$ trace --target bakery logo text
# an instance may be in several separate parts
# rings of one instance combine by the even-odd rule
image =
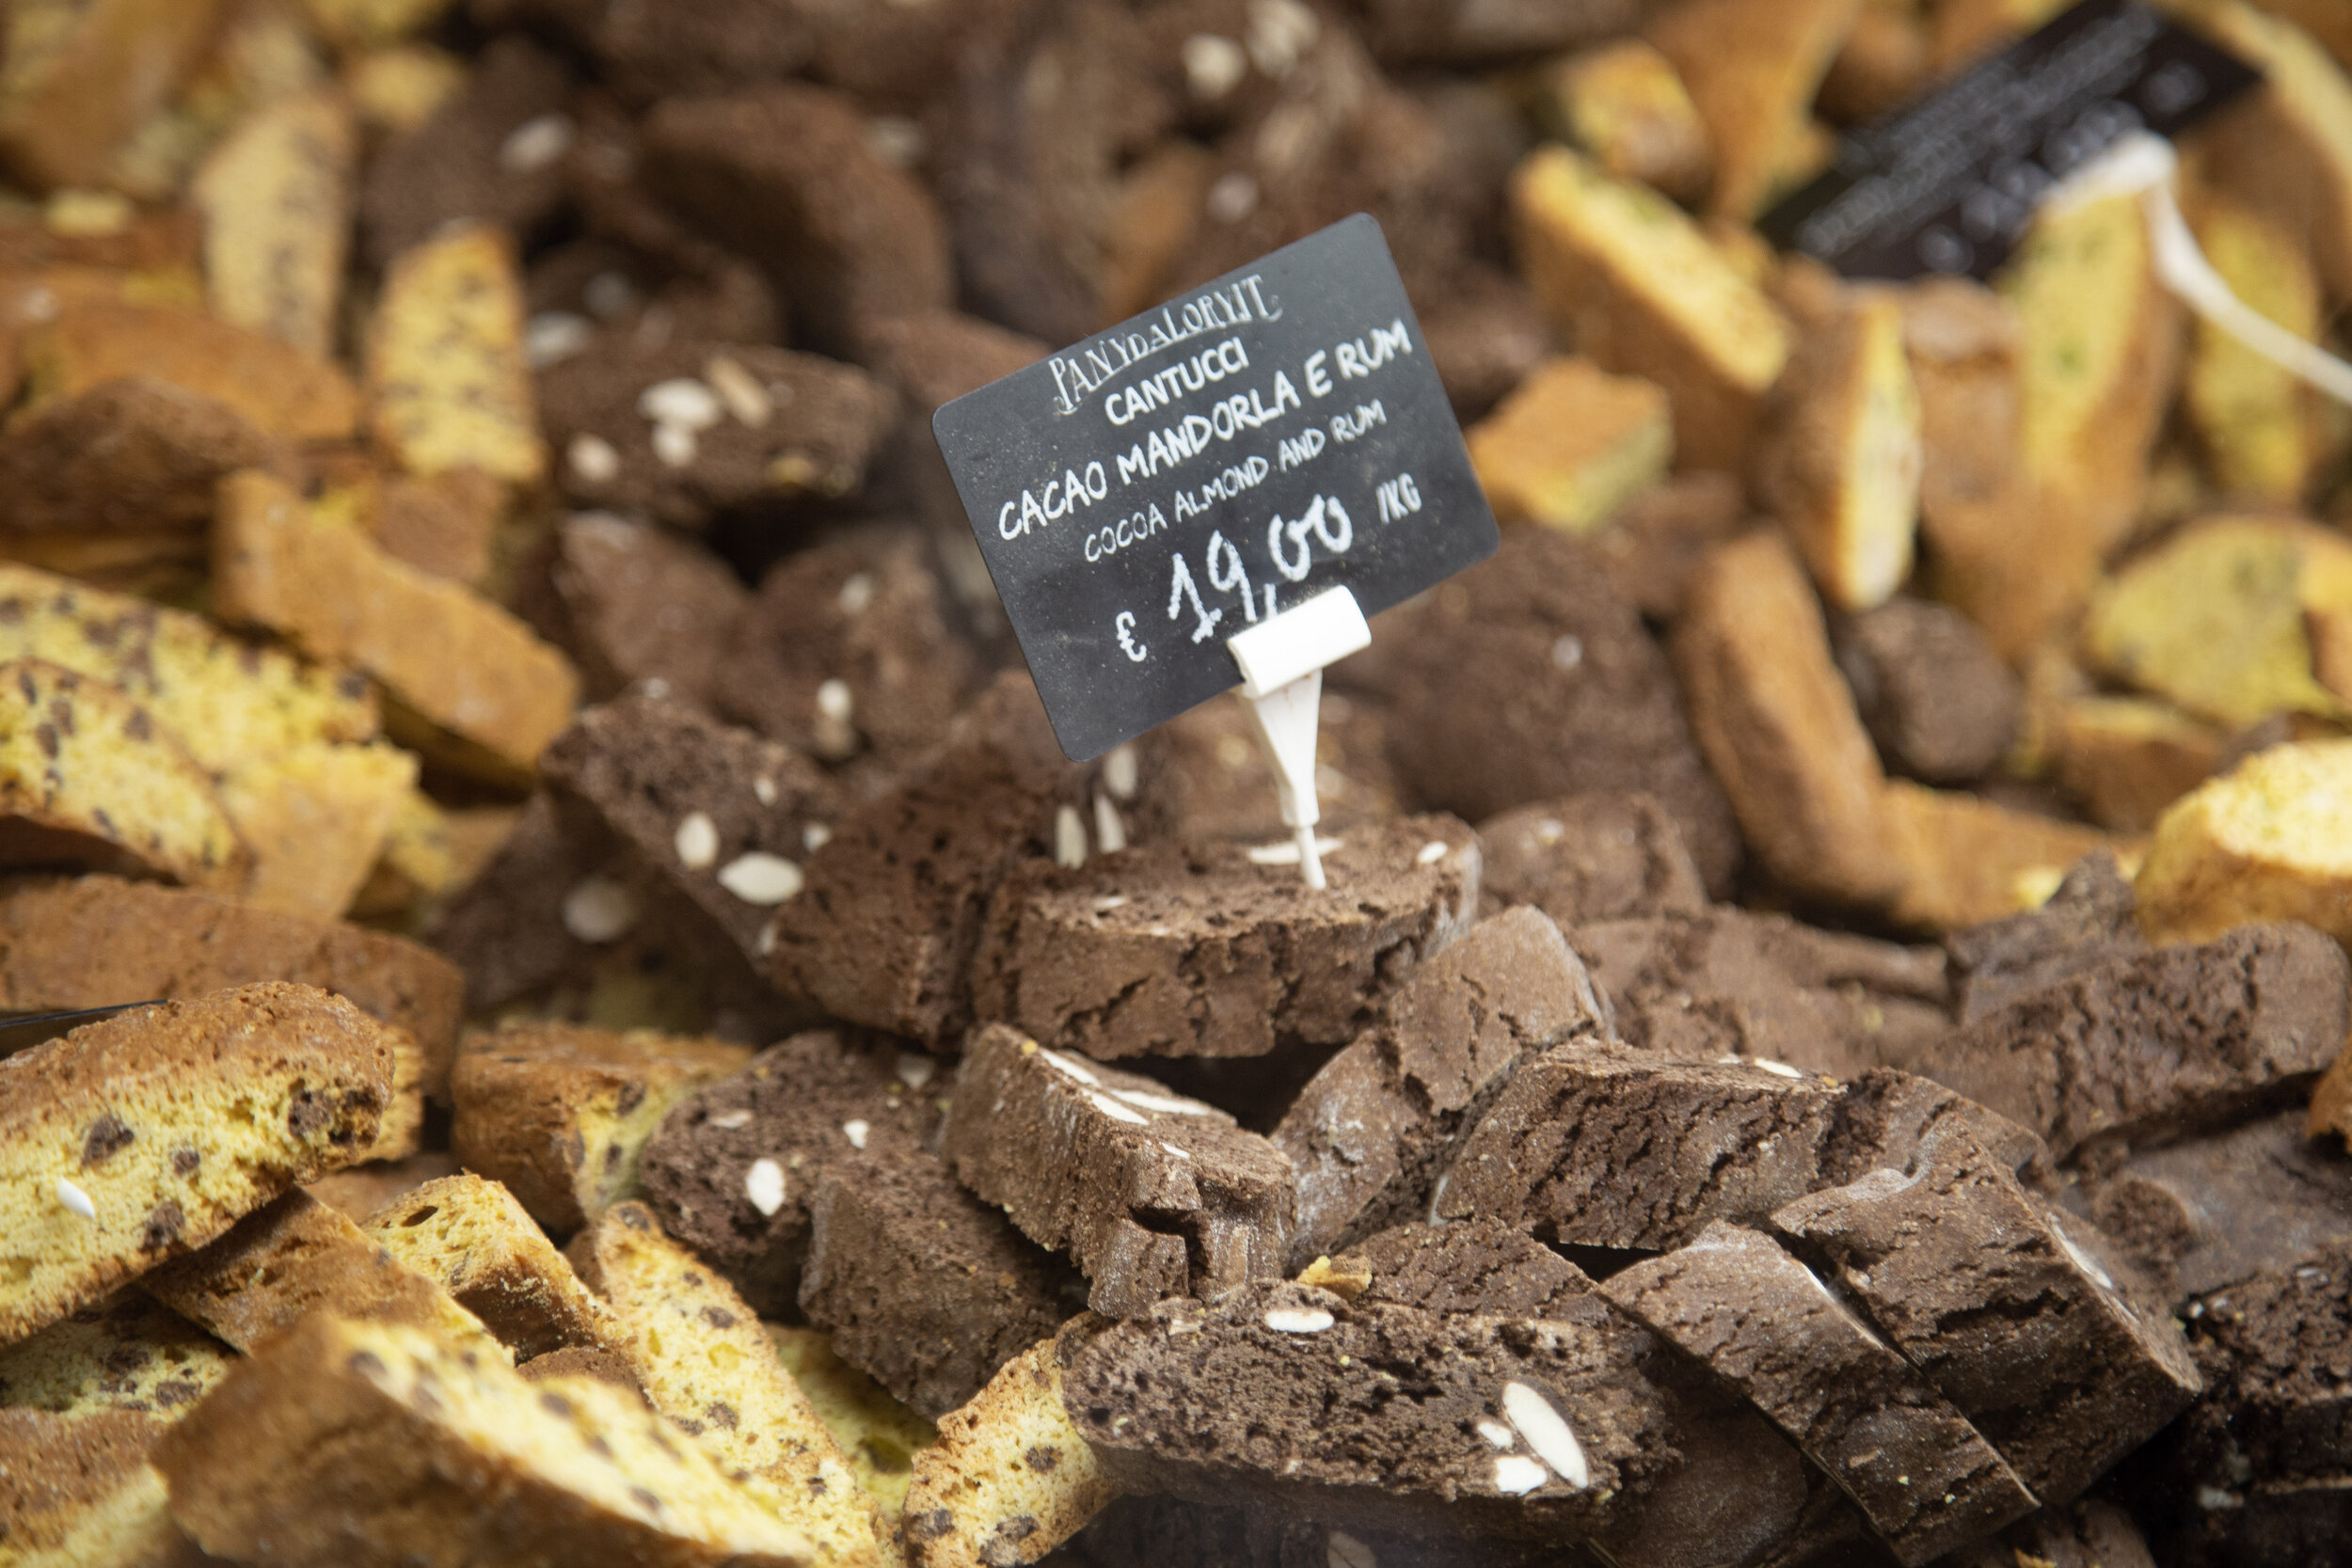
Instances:
[[[1053,356],[1050,363],[1057,388],[1055,406],[1062,415],[1076,413],[1086,398],[1129,369],[1170,348],[1208,333],[1227,330],[1256,322],[1280,321],[1283,309],[1279,296],[1270,296],[1263,291],[1262,275],[1252,274],[1227,286],[1161,309],[1139,326],[1110,332],[1070,353]]]

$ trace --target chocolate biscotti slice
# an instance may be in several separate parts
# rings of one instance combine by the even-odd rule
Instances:
[[[1452,1151],[1522,1062],[1573,1035],[1606,1036],[1611,1028],[1606,1005],[1556,926],[1537,909],[1521,907],[1481,922],[1457,942],[1419,966],[1389,998],[1384,1020],[1327,1061],[1293,1101],[1270,1137],[1293,1164],[1299,1194],[1289,1259],[1291,1268],[1379,1228],[1426,1214],[1432,1186],[1451,1162]]]
[[[1386,1304],[1350,1303],[1331,1291],[1275,1280],[1237,1290],[1216,1306],[1172,1300],[1094,1337],[1064,1370],[1064,1404],[1114,1484],[1225,1503],[1254,1498],[1339,1525],[1426,1534],[1574,1541],[1630,1516],[1635,1497],[1676,1465],[1666,1397],[1641,1368],[1648,1337],[1607,1313],[1565,1323],[1443,1315]]]
[[[56,665],[35,659],[0,661],[0,863],[11,866],[77,866],[162,878],[189,884],[232,890],[242,885],[251,859],[209,775],[148,710],[119,689]]]
[[[1683,1245],[1715,1221],[1761,1222],[1773,1209],[1814,1189],[1840,1093],[1836,1083],[1775,1064],[1681,1062],[1603,1043],[1569,1042],[1523,1065],[1477,1127],[1466,1135],[1431,1201],[1433,1218],[1489,1218],[1532,1229],[1549,1241],[1609,1247],[1660,1249]]]
[[[674,889],[755,968],[763,967],[774,943],[771,918],[805,886],[804,861],[827,838],[842,803],[837,788],[804,755],[752,731],[722,723],[683,702],[632,695],[582,711],[548,746],[541,771],[559,805],[589,819],[623,847],[646,875]]]
[[[1989,1443],[1814,1275],[1766,1235],[1717,1221],[1691,1244],[1624,1270],[1601,1284],[1604,1295],[1739,1388],[1851,1497],[1899,1560],[1914,1568],[2029,1513],[2038,1501]]]
[[[1849,1184],[1818,1192],[1776,1211],[1772,1224],[1794,1243],[1830,1260],[1839,1282],[1903,1356],[1976,1426],[2045,1504],[2069,1501],[2185,1407],[2201,1387],[2186,1347],[2160,1300],[2114,1275],[2096,1255],[2105,1243],[2082,1222],[2067,1220],[2023,1187],[2009,1165],[1961,1126],[1934,1131],[1907,1160],[1881,1164]]]
[[[0,1342],[21,1338],[167,1258],[202,1245],[288,1188],[366,1156],[391,1094],[392,1054],[387,1029],[348,1003],[309,987],[270,982],[104,1019],[0,1062],[0,1254],[14,1259],[0,1289]]]
[[[1673,818],[1653,796],[1639,791],[1597,791],[1521,805],[1477,824],[1484,855],[1481,896],[1489,911],[1532,904],[1565,927],[1603,920],[1701,912],[1708,903],[1705,886]]]
[[[495,1181],[466,1173],[421,1184],[369,1217],[362,1228],[394,1259],[437,1283],[521,1360],[565,1348],[612,1349],[622,1338],[620,1327],[511,1194]]]
[[[939,1442],[917,1454],[901,1531],[914,1568],[979,1568],[1036,1562],[1080,1530],[1116,1494],[1063,1403],[1063,1365],[1104,1322],[1086,1315],[1009,1360],[971,1402],[941,1418]]]
[[[818,1560],[806,1538],[776,1519],[634,1397],[589,1378],[555,1378],[532,1385],[481,1350],[452,1345],[418,1328],[316,1316],[244,1363],[157,1448],[156,1464],[170,1480],[173,1519],[210,1553],[307,1568],[386,1568],[419,1560],[552,1568],[615,1560],[675,1568],[800,1568]]]
[[[1398,978],[1456,939],[1476,915],[1480,860],[1474,833],[1454,817],[1425,816],[1357,826],[1324,853],[1334,896],[1306,888],[1292,867],[1238,844],[1199,842],[1135,849],[1065,870],[1038,861],[1010,876],[997,894],[973,974],[974,1003],[981,1019],[1010,1023],[1047,1046],[1106,1060],[1133,1056],[1254,1056],[1291,1047],[1334,1046],[1367,1027]]]
[[[296,1189],[246,1217],[207,1246],[142,1275],[140,1288],[192,1323],[199,1323],[236,1349],[249,1354],[313,1312],[412,1324],[457,1344],[473,1339],[504,1357],[478,1318],[458,1305],[438,1284],[399,1260],[347,1216]]]
[[[697,1086],[739,1069],[750,1059],[750,1049],[717,1039],[671,1037],[649,1031],[612,1031],[574,1024],[509,1022],[498,1029],[470,1033],[452,1076],[453,1149],[466,1168],[503,1184],[541,1224],[556,1234],[569,1234],[637,1192],[639,1162],[645,1144],[673,1105]]]
[[[693,1437],[724,1473],[758,1497],[781,1518],[806,1535],[827,1562],[844,1568],[879,1568],[888,1532],[874,1501],[862,1490],[807,1399],[777,1359],[761,1324],[736,1292],[661,1230],[650,1212],[637,1203],[617,1204],[577,1238],[568,1252],[584,1282],[602,1295],[625,1334],[618,1351],[655,1409]]]
[[[2122,956],[2013,999],[1951,1034],[1924,1066],[1937,1080],[2039,1132],[2062,1161],[2090,1140],[2151,1142],[2211,1128],[2286,1099],[2336,1060],[2352,1027],[2352,971],[2341,947],[2312,927],[2285,924],[2241,927],[2209,942],[2162,948],[2140,957]]]
[[[1280,1277],[1296,1202],[1292,1163],[1278,1148],[1211,1105],[1173,1094],[1157,1082],[1048,1050],[1004,1025],[990,1025],[969,1042],[942,1132],[941,1154],[959,1179],[986,1201],[1003,1206],[1014,1224],[1039,1244],[1067,1252],[1090,1282],[1089,1306],[1112,1316],[1133,1316],[1165,1297],[1192,1295],[1213,1300],[1251,1280]]]

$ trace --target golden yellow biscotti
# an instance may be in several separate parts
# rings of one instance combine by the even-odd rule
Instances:
[[[2242,924],[2292,920],[2315,926],[2352,950],[2352,739],[2285,744],[2259,752],[2175,802],[2159,821],[2134,885],[2139,919],[2153,941],[2202,942]]]
[[[855,1479],[809,1401],[773,1354],[758,1319],[734,1290],[663,1231],[641,1203],[617,1205],[575,1240],[569,1252],[584,1279],[601,1293],[628,1333],[621,1352],[654,1407],[694,1438],[719,1467],[810,1540],[823,1561],[845,1568],[873,1568],[883,1561],[888,1531],[876,1504]]]
[[[2084,656],[2093,669],[2113,680],[2162,696],[2193,713],[2231,728],[2248,725],[2282,711],[2339,719],[2347,713],[2344,703],[2316,679],[2306,610],[2352,604],[2352,541],[2334,530],[2291,517],[2223,515],[2200,519],[2133,560],[2095,593],[2081,639]]]
[[[580,680],[566,658],[509,612],[465,588],[392,559],[355,526],[315,518],[294,489],[269,474],[248,470],[223,481],[215,541],[214,605],[225,619],[278,630],[312,657],[353,663],[381,681],[403,707],[516,778],[527,777],[540,752],[568,720],[579,696]]]
[[[1757,287],[1736,269],[1686,214],[1654,191],[1609,178],[1569,148],[1540,148],[1521,162],[1509,182],[1509,202],[1520,267],[1548,313],[1571,331],[1580,351],[1611,371],[1644,377],[1664,388],[1673,402],[1677,457],[1683,466],[1742,472],[1760,402],[1786,365],[1790,346],[1788,325]]]
[[[2217,116],[2184,142],[2204,180],[2279,224],[2310,254],[2328,294],[2338,305],[2352,299],[2352,83],[2313,36],[2293,21],[2235,0],[2201,0],[2191,8],[2195,25],[2263,72],[2263,81],[2226,116]]]
[[[420,1562],[551,1568],[620,1561],[658,1568],[800,1568],[815,1560],[804,1538],[769,1514],[630,1395],[584,1376],[529,1383],[495,1357],[410,1326],[314,1317],[240,1365],[213,1395],[158,1444],[154,1461],[169,1481],[173,1519],[208,1553],[299,1568],[388,1568]]]
[[[1899,892],[1903,880],[1881,811],[1884,770],[1832,655],[1820,607],[1790,544],[1777,532],[1765,530],[1716,548],[1692,572],[1671,649],[1694,736],[1723,784],[1752,850],[1773,875],[1796,891],[1866,906],[1880,904]]]
[[[1664,390],[1638,378],[1611,375],[1587,359],[1564,356],[1538,363],[1495,410],[1465,434],[1480,483],[1501,521],[1532,522],[1581,534],[1608,520],[1629,498],[1663,479],[1673,450],[1672,411]]]
[[[1993,921],[2038,906],[2055,890],[2066,870],[2086,855],[2104,848],[2126,863],[2136,859],[2133,845],[2079,824],[2026,813],[1966,792],[1934,790],[1899,778],[1884,784],[1882,808],[1904,884],[1887,912],[1900,924],[1941,933]]]
[[[348,439],[357,430],[359,411],[358,390],[338,367],[263,334],[194,309],[92,298],[63,303],[55,319],[28,335],[24,348],[27,380],[37,405],[54,397],[69,397],[124,376],[147,375],[212,398],[267,434],[296,442]]]
[[[429,475],[466,466],[510,483],[528,483],[541,477],[547,466],[523,346],[523,297],[511,242],[492,227],[472,226],[440,234],[393,259],[368,334],[366,374],[375,439],[410,472]]]
[[[1810,126],[1809,106],[1860,8],[1860,0],[1680,0],[1648,21],[1643,34],[1675,67],[1708,129],[1716,168],[1706,210],[1742,222],[1754,220],[1773,190],[1777,176]]]
[[[1646,41],[1629,37],[1565,56],[1543,71],[1538,109],[1549,129],[1586,153],[1608,177],[1645,184],[1678,200],[1693,203],[1705,195],[1713,175],[1714,161],[1707,126],[1671,61]]]
[[[2161,700],[2083,694],[2060,700],[2052,718],[2053,777],[2095,823],[2111,831],[2139,834],[2151,831],[2169,804],[2202,782],[2221,760],[2227,736]]]
[[[827,1334],[816,1329],[770,1323],[762,1324],[780,1360],[805,1395],[861,1484],[882,1507],[886,1520],[899,1517],[911,1480],[914,1456],[938,1437],[934,1425],[894,1397],[867,1373],[839,1358]]]
[[[428,1098],[445,1100],[465,986],[462,972],[437,953],[404,939],[335,922],[267,911],[204,892],[93,876],[70,879],[40,878],[0,882],[0,1011],[68,1010],[151,999],[193,998],[263,980],[292,981],[340,993],[389,1025],[386,1038],[394,1057],[393,1093],[370,1152],[374,1159],[395,1159],[414,1150]]]
[[[205,221],[205,270],[211,308],[222,319],[262,332],[320,359],[332,354],[348,245],[358,136],[353,116],[340,91],[323,87],[283,98],[247,114],[205,159],[191,190]]]
[[[0,1519],[8,1529],[0,1539],[0,1560],[16,1568],[195,1568],[200,1560],[169,1518],[165,1480],[150,1462],[150,1454],[163,1429],[152,1418],[114,1409],[73,1418],[37,1409],[0,1408]]]
[[[384,852],[405,802],[414,792],[421,766],[415,754],[389,743],[344,745],[310,742],[284,752],[265,768],[241,769],[222,781],[221,799],[252,855],[253,867],[242,892],[256,906],[330,919],[348,913]]]
[[[272,982],[133,1010],[0,1060],[0,1342],[22,1338],[164,1260],[204,1244],[287,1189],[365,1156],[391,1092],[392,1054],[385,1028],[347,1002],[306,986]]]
[[[220,8],[218,0],[25,0],[7,8],[0,69],[0,160],[18,180],[38,189],[95,183],[112,153],[162,103],[200,56]]]
[[[477,1319],[433,1281],[395,1259],[346,1215],[296,1188],[241,1220],[226,1233],[191,1255],[174,1259],[140,1277],[139,1287],[169,1308],[248,1355],[313,1311],[356,1319],[409,1323],[459,1344],[474,1338],[502,1359],[507,1354]]]
[[[612,1317],[504,1186],[468,1172],[416,1186],[368,1217],[362,1227],[397,1259],[437,1283],[521,1360],[567,1347],[615,1349],[625,1335]]]
[[[0,1407],[35,1409],[72,1418],[111,1410],[149,1416],[164,1424],[175,1419],[219,1382],[235,1360],[235,1352],[210,1334],[135,1289],[128,1289],[0,1350]]]
[[[1091,1332],[1102,1321],[1083,1316],[1051,1338],[1009,1359],[970,1402],[941,1417],[939,1442],[916,1455],[902,1531],[915,1568],[980,1568],[1037,1562],[1075,1533],[1119,1494],[1062,1405],[1061,1370],[1067,1342]]]
[[[362,741],[377,734],[378,718],[372,687],[348,671],[313,663],[230,635],[202,617],[27,567],[0,563],[0,658],[39,657],[119,687],[178,736],[200,764],[216,774],[268,760],[312,740]]]
[[[467,84],[467,64],[446,50],[428,43],[404,43],[368,50],[347,58],[340,80],[363,126],[371,133],[397,135],[420,128]]]
[[[159,877],[200,887],[233,890],[244,883],[251,858],[209,775],[151,712],[117,688],[40,659],[0,660],[0,867],[72,867]]]
[[[516,1022],[468,1035],[452,1076],[452,1146],[464,1167],[501,1182],[539,1222],[557,1234],[570,1233],[637,1193],[638,1158],[669,1109],[697,1085],[735,1072],[751,1059],[750,1048],[716,1039],[605,1030],[574,1023]]]
[[[1917,524],[1924,450],[1921,401],[1906,352],[1903,310],[1899,297],[1884,289],[1839,289],[1821,311],[1805,321],[1798,347],[1771,396],[1757,463],[1757,493],[1766,510],[1790,530],[1825,600],[1839,610],[1857,612],[1884,603],[1911,574]]]
[[[2279,364],[2257,354],[2208,321],[2195,323],[2183,387],[2182,411],[2194,430],[2214,480],[2226,494],[2291,504],[2300,499],[2323,453],[2325,434],[2313,389]],[[2308,253],[2283,226],[2226,192],[2199,188],[2186,217],[2208,259],[2240,300],[2268,320],[2308,341],[2321,338],[2326,317],[2319,283]]]

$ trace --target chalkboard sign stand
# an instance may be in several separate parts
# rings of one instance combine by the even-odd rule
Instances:
[[[1369,645],[1370,628],[1352,594],[1341,585],[1228,639],[1227,644],[1244,678],[1238,690],[1260,745],[1275,773],[1281,820],[1293,832],[1303,879],[1311,890],[1327,886],[1314,828],[1320,817],[1314,770],[1323,668]]]

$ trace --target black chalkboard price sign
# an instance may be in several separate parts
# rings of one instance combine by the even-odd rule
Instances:
[[[933,429],[1063,750],[1075,760],[1092,757],[1240,683],[1227,639],[1337,587],[1348,589],[1367,617],[1494,553],[1500,539],[1414,314],[1376,222],[1360,214],[939,408]]]

